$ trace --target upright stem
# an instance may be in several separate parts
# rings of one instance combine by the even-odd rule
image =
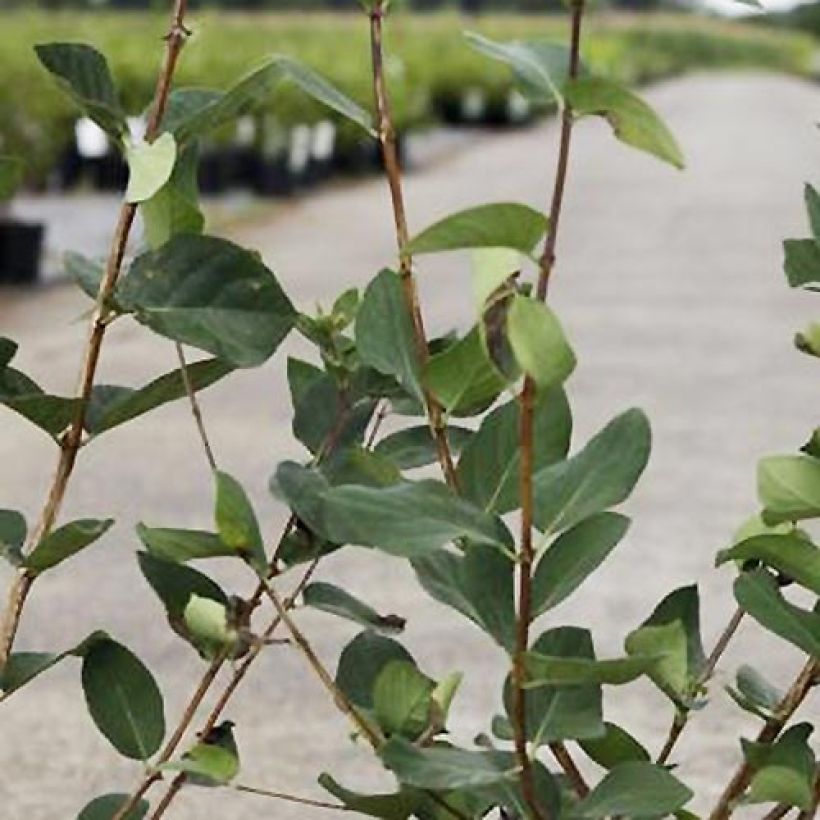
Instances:
[[[525,655],[529,647],[532,616],[531,588],[535,551],[533,539],[534,512],[533,487],[534,452],[534,411],[536,396],[535,380],[527,376],[520,398],[520,489],[522,509],[517,630],[513,669],[514,692],[513,719],[516,753],[521,770],[522,790],[527,803],[536,818],[545,816],[536,798],[532,767],[527,748],[526,676]],[[557,167],[549,210],[549,230],[544,250],[540,260],[540,269],[536,293],[539,300],[546,301],[549,283],[555,264],[558,233],[568,172],[573,120],[572,110],[565,104],[562,113]],[[583,0],[575,0],[572,6],[570,51],[568,73],[570,78],[576,77],[579,71],[581,27],[584,7]],[[569,756],[564,747],[559,747],[559,762]]]
[[[427,339],[410,255],[406,253],[405,248],[410,238],[402,184],[401,170],[384,66],[383,30],[384,0],[376,0],[370,19],[371,46],[375,101],[378,124],[378,133],[382,157],[391,197],[400,262],[400,274],[405,300],[413,324],[418,360],[423,367],[429,357]],[[441,405],[429,391],[425,390],[424,394],[427,413],[439,460],[447,483],[454,489],[458,489],[458,479],[446,432],[446,426]]]
[[[755,741],[761,744],[771,744],[779,735],[800,705],[802,704],[812,687],[817,684],[820,673],[820,660],[809,659],[779,705],[775,713],[764,725]],[[709,817],[709,820],[726,820],[731,816],[736,802],[743,794],[751,781],[755,771],[748,761],[744,761],[736,771]]]
[[[104,273],[99,288],[88,340],[85,349],[76,396],[77,407],[73,420],[61,439],[58,463],[41,515],[28,540],[28,548],[33,547],[52,530],[61,509],[69,481],[73,472],[82,441],[88,406],[102,347],[110,316],[108,304],[120,274],[126,247],[136,214],[137,205],[124,202],[120,210]],[[151,142],[157,137],[166,108],[174,71],[188,33],[183,24],[188,0],[175,0],[169,31],[166,36],[166,48],[162,66],[156,84],[149,121],[146,131],[146,141]],[[11,587],[0,627],[0,670],[4,667],[11,653],[25,603],[35,577],[26,570],[22,570]]]

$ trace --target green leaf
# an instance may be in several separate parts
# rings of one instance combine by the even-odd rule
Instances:
[[[599,115],[608,119],[616,137],[625,143],[655,156],[681,170],[685,164],[681,151],[674,137],[651,107],[634,93],[612,81],[598,77],[586,76],[569,81],[565,87],[565,98],[576,116]]]
[[[484,512],[455,494],[443,483],[426,480],[418,482],[402,482],[389,487],[377,488],[351,485],[333,488],[324,493],[322,507],[326,524],[326,537],[338,543],[349,543],[378,548],[401,557],[417,557],[463,536],[482,543],[509,549],[513,542],[509,532],[500,519]]]
[[[373,692],[373,708],[376,721],[386,736],[400,735],[412,740],[417,739],[430,723],[431,713],[431,697],[436,683],[420,672],[413,662],[395,660],[386,664],[375,680]]]
[[[95,300],[97,299],[100,286],[104,273],[104,268],[103,264],[75,252],[69,251],[63,255],[63,263],[65,271],[74,281],[86,295]]]
[[[413,561],[413,567],[420,583],[430,596],[464,615],[495,639],[498,644],[510,653],[515,649],[514,567],[511,560],[494,547],[469,544],[463,556],[444,550],[436,550]]]
[[[625,535],[630,525],[630,520],[624,516],[609,511],[592,515],[558,537],[550,546],[538,563],[532,582],[532,609],[535,618],[566,600],[604,561]]]
[[[229,621],[228,606],[209,597],[201,597],[194,592],[190,598],[183,612],[183,623],[192,643],[204,657],[211,659],[223,652],[234,650],[238,643],[238,634]]]
[[[525,657],[525,662],[529,675],[526,688],[531,689],[547,685],[562,686],[570,686],[587,683],[603,685],[621,685],[631,682],[653,670],[658,663],[659,657],[632,656],[627,658],[600,660],[594,660],[583,658],[569,658],[545,655],[537,652],[528,652]]]
[[[147,549],[153,555],[171,561],[183,563],[192,560],[219,557],[236,556],[236,549],[222,540],[218,535],[206,531],[148,527],[143,524],[138,524],[136,530],[138,536]]]
[[[568,460],[546,467],[534,475],[535,520],[539,530],[556,533],[571,527],[588,517],[621,503],[629,496],[647,464],[651,447],[651,434],[648,420],[642,411],[633,408],[614,419],[585,446],[583,450]]]
[[[225,93],[213,99],[210,104],[197,108],[191,115],[175,124],[175,133],[179,141],[183,142],[217,128],[256,108],[268,100],[274,91],[285,81],[291,82],[307,94],[374,135],[371,117],[368,113],[320,76],[306,66],[288,57],[276,56],[241,80]]]
[[[514,777],[516,767],[513,755],[504,755],[494,752],[473,752],[452,747],[440,746],[420,749],[403,738],[393,737],[383,746],[380,753],[384,765],[393,772],[402,783],[421,788],[441,790],[490,786]]]
[[[304,605],[342,617],[364,626],[386,634],[393,634],[402,632],[405,625],[405,620],[397,615],[390,615],[382,616],[368,605],[362,602],[344,590],[331,584],[322,582],[314,582],[305,588],[303,594]]]
[[[0,155],[0,203],[7,202],[12,198],[23,181],[25,170],[25,164],[23,160],[17,157],[11,156]]]
[[[99,640],[108,640],[108,636],[102,632],[94,632],[77,645],[60,653],[48,652],[15,652],[10,655],[5,665],[0,672],[0,691],[7,697],[69,656],[83,657],[90,648]]]
[[[396,661],[414,663],[412,656],[396,641],[368,630],[359,634],[344,648],[340,657],[335,680],[337,686],[354,705],[366,710],[372,710],[374,703],[373,696],[375,684],[382,670],[390,663]]]
[[[204,217],[199,208],[197,179],[198,163],[198,152],[196,146],[189,146],[180,152],[170,177],[164,185],[149,199],[143,202],[140,210],[149,247],[155,250],[162,246],[173,236],[184,233],[201,234],[204,228]]]
[[[820,357],[820,323],[813,322],[796,334],[794,341],[795,347],[802,352],[815,357]]]
[[[694,696],[705,661],[700,632],[700,609],[698,589],[694,585],[677,589],[664,598],[651,615],[640,627],[629,634],[625,641],[625,648],[628,654],[642,656],[662,656],[649,674],[655,684],[677,704],[689,707]]]
[[[20,512],[0,508],[0,557],[4,557],[17,567],[23,563],[22,549],[27,536],[27,526],[25,518]]]
[[[509,342],[521,370],[531,376],[541,389],[547,389],[561,385],[575,369],[576,357],[556,316],[548,306],[532,298],[515,295],[509,308],[507,329]]]
[[[176,161],[177,151],[176,143],[172,134],[165,131],[153,143],[132,143],[126,140],[125,155],[129,168],[129,179],[125,194],[125,201],[131,203],[140,203],[150,199],[166,184],[170,178]]]
[[[23,564],[31,573],[39,574],[57,565],[72,556],[100,538],[114,523],[113,519],[100,520],[92,519],[80,519],[72,522],[57,529],[45,536],[25,559]]]
[[[382,439],[375,448],[375,452],[391,461],[401,469],[411,469],[426,466],[436,462],[438,456],[435,442],[427,425],[403,429]],[[448,425],[446,433],[451,452],[456,456],[472,438],[474,434],[472,430]]]
[[[615,724],[607,722],[605,724],[606,732],[602,737],[582,739],[578,743],[589,758],[602,767],[608,770],[622,763],[633,761],[649,762],[651,758],[649,753],[642,744],[623,729]]]
[[[468,41],[475,49],[489,57],[511,66],[525,96],[541,103],[554,103],[563,106],[563,95],[561,89],[566,80],[570,61],[569,49],[563,44],[540,40],[518,41],[503,43],[494,41],[475,33],[467,32],[466,36]]]
[[[142,388],[136,389],[115,386],[97,385],[93,388],[85,425],[91,435],[97,435],[141,416],[163,405],[187,397],[187,392],[182,370],[175,370],[159,377]],[[216,383],[235,370],[232,366],[217,359],[211,359],[187,365],[186,371],[192,390],[197,393]]]
[[[766,524],[774,524],[784,521],[796,521],[820,516],[820,460],[808,455],[783,455],[764,458],[759,462],[757,479],[759,496],[764,508],[763,516]]]
[[[738,670],[736,679],[737,689],[742,695],[758,707],[771,712],[777,708],[783,697],[782,693],[768,682],[759,672],[749,665],[743,665]]]
[[[82,683],[89,712],[97,727],[121,754],[132,759],[147,760],[160,748],[165,732],[162,695],[151,674],[138,658],[122,645],[109,639],[97,641],[85,655],[82,670]]]
[[[536,746],[567,739],[578,740],[603,736],[605,731],[602,716],[602,693],[600,685],[587,683],[573,686],[544,686],[528,691],[526,696],[527,736]],[[594,648],[589,630],[576,627],[559,627],[543,633],[533,644],[532,651],[549,657],[588,660],[595,660]],[[514,698],[512,680],[508,677],[504,689],[504,703],[508,716],[514,712]]]
[[[440,402],[447,413],[458,416],[476,415],[489,407],[506,386],[507,380],[495,367],[489,358],[481,338],[481,331],[476,327],[463,338],[443,351],[431,357],[424,370],[424,384]]]
[[[202,786],[223,786],[229,784],[239,774],[240,764],[238,751],[233,733],[233,722],[225,721],[215,727],[176,762],[163,765],[163,769],[185,772],[188,776],[188,782]]]
[[[746,798],[749,803],[772,802],[796,807],[808,811],[813,807],[813,786],[815,774],[815,756],[807,741],[814,729],[810,723],[801,723],[790,728],[770,747],[754,744],[754,752],[760,754],[763,759],[762,765],[758,766],[752,778]],[[748,753],[752,751],[752,744],[747,744],[744,750]]]
[[[76,415],[78,403],[76,399],[45,394],[36,383],[19,371],[8,366],[17,349],[17,345],[9,340],[1,340],[7,342],[0,367],[0,403],[19,414],[35,425],[49,434],[54,440],[59,442],[59,437],[73,421]]]
[[[504,514],[520,507],[520,403],[516,398],[494,410],[483,419],[478,432],[465,447],[458,465],[458,475],[463,495],[489,512]],[[569,448],[572,425],[571,411],[565,394],[562,390],[538,391],[534,408],[533,451],[533,468],[536,472],[564,458]]]
[[[598,785],[575,807],[574,812],[578,817],[603,818],[611,815],[646,816],[665,816],[681,808],[692,799],[693,793],[662,766],[646,762],[625,762],[614,767]]]
[[[820,242],[820,195],[814,187],[807,183],[804,188],[804,197],[809,219],[810,227],[815,241]]]
[[[783,242],[784,254],[784,269],[788,283],[792,288],[808,286],[808,290],[816,290],[820,285],[820,247],[815,239],[788,239]]]
[[[182,343],[201,348],[238,367],[251,367],[261,364],[270,357],[295,324],[296,312],[277,281],[258,256],[225,240],[212,237],[183,234],[171,239],[159,249],[139,256],[118,288],[117,298],[124,308],[135,313],[136,319],[156,332]]]
[[[547,220],[541,213],[524,204],[503,202],[484,205],[451,214],[423,231],[407,243],[402,251],[410,256],[453,250],[477,248],[509,248],[529,255],[547,231]]]
[[[358,311],[355,330],[356,346],[362,363],[386,375],[394,376],[408,393],[423,401],[418,351],[412,321],[402,289],[399,275],[389,270],[383,270],[367,287]]]
[[[775,580],[764,570],[742,573],[736,580],[734,586],[735,598],[740,606],[766,629],[795,645],[813,657],[820,657],[820,613],[799,608],[786,600],[781,593]]]
[[[157,595],[164,606],[169,624],[176,633],[195,648],[204,657],[212,656],[212,646],[210,641],[201,641],[191,630],[184,616],[190,602],[195,596],[201,600],[210,600],[224,607],[228,606],[228,598],[220,587],[208,577],[190,567],[147,553],[139,552],[138,559],[140,568],[146,580]]]
[[[263,541],[258,522],[252,506],[243,488],[236,479],[224,472],[216,471],[216,497],[215,518],[220,539],[224,543],[231,547],[245,558],[257,572],[264,574],[267,569],[267,560]]]
[[[318,779],[319,784],[338,800],[349,810],[363,815],[380,818],[384,820],[408,820],[414,813],[422,801],[421,795],[411,790],[404,789],[399,792],[390,794],[364,794],[353,792],[341,786],[328,773],[323,773]]]
[[[129,794],[119,794],[115,793],[99,796],[86,805],[78,815],[77,820],[112,820],[116,815],[119,809],[123,807],[129,798]],[[149,808],[149,802],[141,798],[135,808],[127,813],[122,820],[141,820],[147,815]]]
[[[796,534],[783,535],[759,535],[743,541],[729,549],[721,551],[717,557],[717,566],[733,559],[742,563],[752,560],[759,561],[820,596],[820,549],[809,540]]]
[[[481,248],[474,250],[472,257],[473,266],[473,285],[476,301],[476,306],[479,313],[483,312],[487,302],[499,288],[506,285],[512,276],[520,272],[523,266],[524,258],[519,251],[506,248]]]
[[[105,58],[102,54],[90,46],[78,43],[52,43],[35,46],[35,51],[40,61],[50,73],[56,77],[64,89],[81,109],[115,140],[119,140],[127,130],[124,112],[118,98],[117,92]]]

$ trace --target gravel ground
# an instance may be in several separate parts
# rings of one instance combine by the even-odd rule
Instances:
[[[611,417],[632,404],[644,407],[653,420],[655,445],[648,473],[628,506],[635,525],[614,559],[553,616],[551,623],[594,624],[600,654],[617,654],[624,636],[672,588],[697,578],[705,601],[706,643],[713,641],[731,611],[730,572],[712,570],[713,553],[755,507],[754,466],[761,454],[795,448],[818,419],[817,364],[792,352],[792,332],[809,317],[810,297],[790,292],[782,280],[780,240],[805,233],[800,187],[818,169],[817,88],[801,81],[763,75],[696,75],[655,87],[647,94],[681,139],[690,167],[680,174],[615,142],[603,124],[583,124],[575,144],[554,297],[581,360],[571,388],[579,444]],[[168,632],[134,562],[133,524],[209,526],[211,483],[187,412],[178,404],[122,429],[84,451],[69,494],[64,516],[113,515],[119,524],[105,540],[76,559],[71,571],[55,571],[36,585],[21,630],[19,648],[59,649],[102,624],[144,657],[166,688],[169,721],[178,714],[199,668],[197,659]],[[17,820],[68,818],[93,794],[130,787],[139,772],[117,760],[84,713],[76,663],[68,662],[14,697],[0,716],[0,816]],[[326,769],[354,787],[389,782],[347,741],[347,729],[294,652],[274,647],[264,655],[227,713],[238,725],[246,784],[319,796],[314,777]],[[232,228],[231,236],[260,249],[297,303],[308,307],[353,282],[364,282],[394,258],[385,188],[375,179],[347,189],[330,189]],[[402,563],[350,551],[327,561],[322,576],[348,586],[378,607],[408,617],[407,643],[432,675],[463,669],[467,678],[454,712],[454,735],[463,742],[487,727],[486,719],[496,707],[504,661],[475,628],[419,593]],[[557,136],[554,122],[530,130],[480,137],[457,154],[408,178],[409,213],[416,228],[457,207],[493,200],[545,202]],[[285,514],[266,493],[265,484],[277,461],[300,454],[289,434],[289,409],[282,353],[264,369],[238,374],[205,394],[202,404],[220,462],[252,489],[269,532],[281,526]],[[0,298],[0,328],[22,344],[18,365],[55,391],[72,389],[87,302],[69,286],[56,285],[28,292],[4,292]],[[754,728],[715,685],[713,702],[679,746],[680,774],[701,791],[700,808],[711,799],[739,755],[735,737]],[[54,454],[44,437],[7,413],[0,416],[0,498],[33,518],[47,486]],[[420,275],[430,331],[466,325],[471,314],[466,260],[458,255],[424,262]],[[125,322],[111,331],[102,362],[103,379],[135,384],[173,365],[173,349]],[[188,820],[210,814],[242,820],[303,818],[306,810],[251,797],[191,788],[168,816]],[[665,701],[648,686],[638,684],[606,695],[612,719],[626,718],[645,743],[659,745],[672,715]],[[801,659],[747,624],[718,679],[723,684],[740,659],[752,659],[782,684],[792,679]],[[329,617],[307,612],[300,619],[329,662],[355,630]],[[222,577],[250,585],[223,566]]]

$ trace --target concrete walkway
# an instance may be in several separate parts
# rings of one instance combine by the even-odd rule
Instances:
[[[698,579],[705,601],[704,634],[710,644],[732,610],[729,572],[712,571],[713,554],[755,507],[754,468],[759,455],[797,447],[818,420],[817,364],[791,350],[791,335],[812,313],[812,296],[789,292],[780,273],[782,237],[806,234],[800,188],[820,167],[816,88],[799,80],[750,74],[696,76],[655,87],[647,94],[680,138],[690,167],[680,174],[613,141],[604,123],[585,123],[577,132],[553,296],[582,362],[571,384],[579,444],[614,414],[634,404],[646,408],[654,424],[655,446],[650,468],[629,507],[636,523],[616,558],[549,622],[594,625],[600,654],[616,654],[626,633],[673,587]],[[37,585],[21,631],[19,648],[61,649],[102,625],[129,645],[153,668],[168,693],[167,715],[173,722],[200,669],[198,661],[167,629],[134,561],[133,523],[206,527],[210,525],[211,483],[187,411],[180,403],[118,431],[83,451],[64,516],[115,516],[119,524],[107,539]],[[85,715],[77,665],[69,661],[0,708],[0,815],[11,820],[53,820],[73,817],[86,798],[132,785],[139,768],[120,763]],[[246,784],[319,796],[314,777],[326,769],[351,786],[390,785],[363,752],[351,753],[346,727],[294,652],[273,647],[255,669],[227,715],[237,723]],[[394,258],[386,191],[376,179],[349,189],[330,189],[231,232],[240,241],[259,248],[296,302],[308,308],[354,282],[363,283]],[[497,707],[503,660],[477,629],[418,592],[402,563],[349,551],[327,562],[322,576],[342,583],[382,609],[408,617],[407,641],[428,673],[467,672],[452,721],[456,739],[467,743]],[[555,124],[482,138],[462,153],[408,178],[409,210],[417,229],[459,206],[511,199],[544,205],[554,162]],[[284,515],[264,490],[276,462],[300,454],[290,437],[284,351],[266,368],[237,375],[205,394],[203,407],[221,464],[251,487],[269,533],[281,526]],[[18,365],[55,391],[72,389],[87,302],[67,285],[0,296],[0,329],[22,344]],[[737,735],[755,728],[714,685],[714,702],[679,746],[680,774],[710,799],[738,756]],[[6,412],[0,416],[0,504],[35,515],[49,480],[53,454],[48,440]],[[424,262],[420,276],[430,331],[466,326],[472,311],[466,258],[456,255]],[[103,359],[103,380],[135,384],[175,365],[172,347],[125,322],[110,334]],[[325,815],[254,797],[190,788],[168,816],[181,820],[217,816],[241,820]],[[640,684],[606,693],[610,718],[626,720],[645,743],[658,746],[671,718],[669,706],[651,687]],[[801,661],[748,624],[718,681],[724,683],[741,659],[754,662],[782,684],[791,679]],[[329,663],[356,630],[330,617],[306,612],[300,619]],[[250,582],[222,566],[221,577],[248,587]]]

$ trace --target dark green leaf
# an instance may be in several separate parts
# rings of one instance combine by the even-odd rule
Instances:
[[[44,537],[24,560],[24,566],[33,573],[38,574],[57,565],[99,539],[114,523],[112,519],[101,520],[91,519],[81,519],[60,527]]]
[[[108,794],[97,797],[85,806],[78,816],[77,820],[112,820],[120,809],[125,805],[129,798],[129,794]],[[141,798],[135,808],[127,813],[122,820],[142,820],[149,811],[149,803]]]
[[[796,521],[820,516],[820,460],[808,455],[783,455],[765,458],[760,461],[758,467],[758,493],[764,508],[763,516],[767,524],[774,524],[784,521]]]
[[[322,582],[314,582],[306,587],[303,593],[304,605],[324,611],[347,619],[380,632],[391,634],[403,632],[406,620],[396,615],[382,616],[368,605],[362,602],[344,590],[331,584]]]
[[[512,653],[515,644],[514,566],[511,560],[494,547],[469,544],[463,557],[444,550],[436,550],[413,561],[413,565],[420,583],[431,597],[463,614],[495,639],[500,646]]]
[[[389,487],[377,488],[348,485],[331,489],[324,493],[322,506],[326,527],[326,538],[339,543],[349,543],[379,548],[389,553],[405,557],[418,557],[455,539],[465,537],[504,549],[512,548],[512,538],[501,520],[484,512],[456,495],[444,484],[430,480],[416,482],[402,482]]]
[[[815,241],[820,242],[820,195],[812,185],[806,184],[804,190],[804,197],[808,214],[811,231]]]
[[[469,32],[465,35],[472,46],[487,56],[511,66],[524,94],[537,102],[563,104],[563,94],[561,89],[565,82],[570,62],[569,51],[565,44],[534,40],[499,43],[475,33]]]
[[[514,399],[491,412],[483,421],[478,432],[466,445],[458,465],[458,474],[463,495],[488,511],[503,514],[520,507],[520,403]],[[572,425],[571,411],[563,390],[539,391],[534,409],[533,454],[534,471],[537,471],[564,458],[569,448]]]
[[[519,295],[512,298],[507,320],[508,339],[518,365],[523,372],[531,376],[542,390],[559,386],[571,375],[576,365],[575,355],[556,316],[548,306],[535,299]]]
[[[608,120],[616,137],[625,143],[653,155],[681,170],[685,164],[681,151],[674,137],[652,108],[634,93],[612,81],[598,77],[584,76],[570,81],[565,87],[566,100],[576,115],[600,115]]]
[[[420,381],[419,358],[412,321],[402,289],[399,275],[389,270],[383,270],[370,284],[364,294],[358,311],[355,330],[356,346],[362,363],[386,375],[394,376],[409,393],[419,399],[424,399]]]
[[[591,516],[558,537],[550,546],[539,562],[533,578],[532,603],[534,616],[542,614],[568,598],[604,561],[625,535],[630,525],[629,519],[617,513],[603,512]]]
[[[571,686],[582,684],[596,684],[619,685],[629,683],[654,669],[660,658],[637,656],[616,659],[598,660],[582,658],[570,658],[546,655],[536,652],[529,652],[526,656],[525,664],[529,674],[526,688],[539,688],[546,685]]]
[[[375,448],[377,453],[389,459],[400,469],[411,469],[425,466],[436,462],[438,456],[435,441],[431,434],[429,426],[425,425],[401,430],[381,440]],[[461,427],[447,426],[446,433],[451,452],[456,456],[473,437],[473,431]]]
[[[676,703],[688,707],[695,693],[705,661],[700,632],[700,617],[699,594],[696,586],[687,586],[674,591],[664,598],[651,615],[639,628],[628,635],[625,642],[626,651],[631,655],[662,656],[649,674],[658,687]]]
[[[498,371],[488,357],[479,329],[475,328],[462,339],[430,358],[424,372],[424,384],[440,402],[447,413],[457,416],[476,415],[488,408],[506,386],[507,380]]]
[[[638,741],[622,728],[612,723],[605,722],[606,733],[602,737],[579,740],[579,744],[586,754],[596,763],[606,769],[611,769],[624,762],[637,761],[649,762],[651,760],[649,752]]]
[[[15,566],[20,566],[23,561],[22,550],[27,534],[27,526],[25,518],[18,511],[0,509],[0,557],[4,557]]]
[[[815,239],[788,239],[783,242],[784,252],[784,270],[790,287],[802,287],[807,286],[811,291],[820,287],[820,247]]]
[[[328,773],[323,773],[318,780],[319,784],[344,805],[348,810],[363,815],[380,818],[384,820],[408,820],[414,813],[422,802],[421,796],[415,791],[406,789],[392,794],[364,794],[353,792],[341,786]]]
[[[412,656],[397,642],[389,638],[378,635],[371,631],[365,631],[354,638],[344,649],[341,655],[335,680],[338,687],[355,706],[368,710],[373,709],[373,693],[376,681],[382,670],[390,663],[396,661],[414,663]]]
[[[501,247],[518,250],[525,254],[530,254],[547,231],[547,221],[541,213],[526,205],[515,203],[495,203],[480,206],[449,215],[414,237],[404,248],[405,254],[416,255],[462,249]]]
[[[813,657],[820,657],[820,613],[799,608],[786,600],[781,593],[775,580],[766,571],[760,571],[742,573],[736,580],[734,586],[734,593],[739,605],[766,629],[797,646]]]
[[[402,738],[394,737],[383,746],[380,753],[385,766],[391,770],[402,783],[416,787],[442,790],[488,786],[513,778],[516,768],[513,756],[490,752],[473,752],[452,747],[439,746],[430,748],[420,749]]]
[[[82,683],[89,712],[98,728],[121,754],[132,759],[147,760],[160,748],[165,732],[162,695],[152,675],[136,656],[123,646],[110,639],[97,641],[85,655],[82,670]]]
[[[775,570],[820,596],[820,549],[809,540],[797,534],[773,534],[754,536],[720,552],[717,557],[717,565],[733,560],[743,563],[750,560],[759,561]]]
[[[748,665],[743,665],[738,670],[736,679],[737,691],[748,701],[758,708],[772,713],[782,701],[783,695],[777,688],[773,686],[755,669]]]
[[[802,723],[789,728],[772,747],[760,749],[764,756],[764,762],[753,775],[747,795],[748,802],[753,803],[771,802],[793,806],[808,811],[813,807],[813,786],[815,775],[815,757],[807,741],[813,730],[812,724]]]
[[[257,518],[245,491],[236,479],[224,472],[216,471],[216,497],[215,518],[220,539],[242,556],[260,573],[265,573],[267,569],[267,560],[263,541]]]
[[[225,240],[212,237],[181,234],[173,238],[156,251],[146,253],[137,258],[118,289],[118,300],[126,310],[134,311],[137,319],[158,333],[180,342],[204,349],[238,367],[258,366],[270,357],[294,325],[296,313],[275,278],[258,256]]]
[[[575,686],[544,686],[527,692],[527,736],[536,746],[567,739],[580,739],[601,737],[605,731],[602,716],[602,696],[601,687],[595,684],[583,684]],[[544,632],[533,644],[532,651],[543,655],[571,659],[594,660],[595,656],[591,636],[588,630],[575,627],[561,627]],[[504,702],[508,714],[513,714],[514,702],[512,682],[508,677],[504,691]]]
[[[138,524],[136,530],[141,541],[152,555],[171,561],[178,562],[215,557],[236,556],[236,549],[223,541],[218,535],[206,531],[148,527],[143,524]]]
[[[570,459],[541,469],[534,477],[535,519],[538,528],[546,532],[559,532],[573,526],[589,516],[621,503],[629,496],[647,464],[651,446],[651,434],[648,420],[642,411],[633,408],[614,419],[577,454]]]
[[[85,425],[91,435],[97,435],[145,414],[158,407],[185,397],[187,393],[184,379],[181,370],[175,370],[160,377],[139,389],[98,385],[93,388]],[[232,372],[234,367],[217,359],[210,359],[187,365],[186,370],[193,391],[198,392],[212,385]]]
[[[574,811],[579,817],[602,818],[613,815],[644,816],[665,816],[681,808],[692,799],[693,793],[663,767],[646,762],[625,762],[614,767],[592,792],[576,806]]]
[[[81,109],[114,139],[119,140],[127,130],[124,112],[118,98],[116,89],[105,58],[100,52],[88,45],[77,43],[53,43],[35,46],[35,50],[40,61],[60,82],[63,87]]]
[[[99,262],[70,251],[64,255],[63,260],[65,271],[75,282],[86,295],[95,300],[97,299],[100,286],[104,273],[104,266]]]

